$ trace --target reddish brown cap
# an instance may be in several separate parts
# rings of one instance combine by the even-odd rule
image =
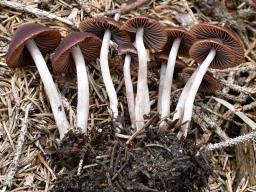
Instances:
[[[175,68],[175,72],[179,72],[178,73],[182,72],[183,69],[187,67],[187,64],[181,60],[179,59],[176,60]]]
[[[214,58],[209,67],[217,69],[222,69],[234,66],[236,63],[235,64],[236,55],[234,51],[228,46],[223,43],[218,39],[208,39],[206,40],[201,40],[194,43],[189,51],[190,55],[196,62],[201,63],[203,62],[208,55],[211,49],[215,49],[216,50],[216,54]]]
[[[120,22],[113,20],[115,19],[103,17],[99,17],[97,18],[93,18],[87,19],[83,21],[79,24],[79,27],[80,31],[93,33],[94,34],[100,38],[102,39],[106,30],[110,30],[111,32],[111,37],[118,45],[124,43],[128,43],[131,41],[128,33],[120,29],[122,27],[121,26]]]
[[[9,67],[19,67],[30,64],[34,64],[34,62],[30,54],[25,45],[26,41],[30,39],[33,39],[40,50],[43,56],[44,56],[48,53],[50,53],[55,50],[56,46],[57,47],[61,40],[61,36],[58,30],[52,29],[42,25],[34,23],[35,24],[25,24],[18,28],[13,36],[11,41],[9,47],[6,57],[6,62]]]
[[[183,69],[187,67],[187,64],[180,59],[177,58],[176,60],[175,67],[175,71],[173,72],[177,72],[180,73]],[[168,54],[164,53],[166,52],[161,52],[159,53],[155,53],[155,58],[162,61],[167,63],[168,61]]]
[[[75,64],[73,58],[71,51],[74,46],[79,46],[84,57],[85,63],[88,64],[94,60],[98,57],[100,53],[101,41],[98,37],[93,34],[84,32],[74,32],[70,34],[65,38],[63,40],[57,48],[52,58],[52,64],[54,72],[59,73],[74,73],[76,70]]]
[[[236,58],[232,66],[235,66],[243,62],[244,60],[244,48],[242,43],[240,39],[237,34],[233,32],[228,29],[211,24],[205,23],[202,23],[192,26],[191,31],[198,39],[210,39],[210,38],[214,39],[218,39],[222,41],[226,46],[228,46],[236,52]]]
[[[137,49],[132,45],[134,44],[128,43],[123,43],[125,44],[121,44],[118,48],[118,51],[119,55],[131,54],[136,55],[137,53]]]
[[[161,62],[166,62],[167,63],[169,55],[168,53],[162,51],[158,53],[153,54],[155,55],[153,56],[158,60],[163,61]]]
[[[212,76],[208,71],[204,76],[201,84],[199,88],[199,91],[209,93],[213,93],[221,89],[222,87],[222,86],[219,81]],[[185,81],[189,81],[188,80],[192,75],[196,69],[197,68],[191,67],[187,67],[182,70],[182,75]]]
[[[144,28],[144,35],[143,35],[145,46],[146,47],[150,49],[155,49],[153,50],[159,51],[163,48],[167,40],[167,35],[165,30],[163,26],[157,21],[156,20],[145,17],[137,16],[138,17],[134,17],[128,20],[122,25],[122,29],[131,33],[136,33],[139,28]]]
[[[181,40],[180,47],[179,45],[178,55],[184,57],[190,56],[189,55],[189,50],[192,45],[197,39],[195,35],[183,28],[179,27],[180,28],[168,28],[166,29],[167,33],[167,42],[164,48],[163,47],[163,51],[169,53],[172,47],[173,43],[173,42],[176,38],[180,38]]]

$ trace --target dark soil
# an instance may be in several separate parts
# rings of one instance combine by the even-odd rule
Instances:
[[[55,183],[54,191],[60,192],[65,191],[75,192],[84,191],[137,191],[135,192],[150,191],[191,192],[200,191],[207,186],[209,176],[212,175],[212,169],[208,163],[206,156],[198,152],[198,149],[193,146],[193,144],[177,140],[176,135],[169,130],[165,132],[159,132],[158,128],[149,126],[144,133],[144,137],[136,138],[131,141],[128,146],[125,140],[114,137],[113,125],[105,125],[104,127],[94,129],[91,134],[92,138],[87,140],[87,144],[82,144],[86,139],[75,140],[72,132],[61,145],[62,152],[65,147],[64,153],[58,161],[70,170],[59,176]],[[80,175],[77,175],[77,166],[82,154],[84,154],[83,168]],[[80,142],[79,146],[83,146],[83,148],[77,148],[76,142]],[[72,142],[67,142],[68,137]],[[70,149],[70,154],[66,153]],[[73,142],[72,147],[69,144]]]

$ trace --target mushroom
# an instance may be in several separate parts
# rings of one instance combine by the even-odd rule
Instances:
[[[212,94],[221,89],[222,88],[222,84],[216,79],[208,72],[207,71],[203,78],[199,88],[198,91],[203,92],[208,94]],[[197,69],[196,67],[187,67],[182,70],[182,76],[185,82],[187,82],[190,78],[192,75]]]
[[[100,52],[101,40],[96,36],[94,34],[82,32],[73,32],[63,39],[57,48],[52,58],[52,64],[54,72],[62,74],[68,73],[68,74],[76,72],[77,76],[78,95],[77,106],[77,127],[80,128],[87,136],[87,124],[89,112],[89,86],[86,66],[98,57]]]
[[[8,66],[13,68],[26,66],[24,65],[29,64],[35,64],[41,78],[52,109],[53,115],[60,135],[60,139],[64,138],[65,133],[67,133],[70,127],[69,123],[67,120],[63,105],[59,93],[51,75],[49,71],[46,63],[43,56],[44,56],[48,53],[50,53],[57,47],[61,40],[61,36],[58,30],[52,29],[39,24],[25,24],[17,29],[11,41],[6,57],[6,62]]]
[[[141,129],[144,125],[144,119],[143,115],[150,112],[150,105],[148,88],[147,81],[147,62],[148,56],[146,48],[153,49],[157,51],[161,50],[165,44],[167,36],[165,31],[158,21],[144,17],[137,16],[132,18],[128,20],[122,25],[122,29],[131,33],[136,33],[135,42],[135,47],[137,48],[139,64],[138,74],[137,93],[135,103],[135,117],[136,125],[137,129]]]
[[[173,116],[173,120],[172,121],[176,123],[174,124],[180,125],[183,116],[185,104],[190,88],[194,80],[196,75],[199,68],[193,67],[187,67],[182,70],[182,76],[185,82],[187,82],[184,88],[183,89],[177,104],[176,106],[175,113]],[[207,72],[203,78],[203,79],[198,91],[208,93],[214,93],[219,90],[220,90],[222,86],[211,74]],[[191,78],[192,74],[194,76]]]
[[[123,67],[125,86],[126,90],[126,94],[128,106],[129,113],[132,127],[134,128],[135,124],[135,110],[134,95],[133,86],[131,77],[131,73],[130,68],[132,57],[133,56],[137,54],[137,51],[135,47],[131,44],[126,43],[124,44],[123,44],[118,47],[118,51],[120,55],[125,55],[124,59],[124,63]]]
[[[157,109],[160,114],[161,110],[162,104],[161,105],[163,88],[165,74],[166,70],[166,64],[168,61],[168,54],[163,52],[159,53],[157,53],[155,54],[155,58],[161,61],[160,75],[159,86],[158,98]],[[179,73],[183,70],[183,68],[187,67],[187,64],[182,61],[183,60],[177,59],[175,64],[175,68],[174,72]]]
[[[194,100],[198,89],[200,85],[204,75],[207,71],[208,67],[220,69],[231,67],[233,67],[243,62],[243,57],[244,53],[243,46],[238,36],[227,29],[219,27],[214,25],[208,24],[197,24],[192,27],[191,30],[196,36],[199,39],[204,39],[198,41],[194,43],[189,52],[191,57],[198,63],[202,63],[199,68],[194,78],[195,78],[188,93],[183,116],[181,129],[178,134],[178,138],[185,137],[187,136],[187,131],[191,120]]]
[[[173,116],[172,122],[173,122],[178,125],[180,125],[182,121],[185,105],[186,100],[191,86],[195,78],[197,72],[199,68],[196,68],[193,73],[188,80],[187,80],[185,85],[180,95],[178,102],[176,106],[175,112]]]
[[[119,30],[121,26],[120,23],[111,18],[99,17],[97,18],[93,18],[82,21],[79,26],[80,31],[86,32],[90,32],[102,39],[102,44],[100,54],[100,65],[103,79],[109,99],[110,103],[110,109],[112,110],[114,121],[118,116],[118,103],[117,94],[115,90],[114,85],[111,78],[108,61],[108,57],[110,41],[111,37],[117,44],[125,43],[129,43],[130,41],[128,34],[123,31]]]
[[[177,56],[181,56],[185,57],[189,55],[189,49],[195,41],[196,37],[188,31],[183,28],[168,28],[167,30],[166,28],[167,34],[167,38],[168,36],[167,42],[164,48],[164,52],[165,52],[169,53],[169,57],[168,59],[167,66],[164,79],[162,95],[160,99],[161,105],[161,112],[160,110],[161,119],[163,119],[169,116],[170,112],[171,90],[173,75]],[[164,122],[160,124],[160,127],[165,126]]]

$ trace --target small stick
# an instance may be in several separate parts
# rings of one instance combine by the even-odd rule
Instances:
[[[19,3],[13,1],[1,0],[0,2],[0,6],[12,8],[10,9],[16,9],[14,10],[30,13],[40,17],[45,17],[49,19],[52,19],[57,20],[70,26],[75,27],[75,24],[69,20],[58,16],[52,13],[50,13],[46,11],[36,8]]]
[[[10,165],[8,170],[7,173],[4,184],[3,186],[4,186],[2,190],[6,189],[6,186],[11,187],[13,182],[13,179],[17,170],[18,165],[21,153],[22,153],[22,147],[25,139],[26,131],[27,133],[28,120],[28,116],[29,110],[31,106],[30,104],[26,106],[25,113],[24,121],[22,121],[22,127],[21,127],[19,136],[17,141],[16,150],[13,160]]]
[[[255,94],[256,92],[256,88],[241,87],[241,86],[234,84],[228,82],[228,81],[222,79],[218,80],[223,84],[231,89],[232,89],[239,92],[246,94]]]
[[[105,15],[113,15],[117,13],[121,14],[125,14],[140,7],[146,3],[147,2],[149,1],[146,0],[138,0],[133,3],[127,5],[126,3],[122,4],[120,8],[118,9],[108,11],[103,14]]]
[[[213,144],[208,144],[207,146],[203,146],[200,150],[212,151],[217,149],[221,149],[227,147],[232,147],[232,146],[247,142],[254,140],[256,137],[256,132],[254,131],[253,131],[249,133],[241,136],[235,137],[237,138],[232,138],[225,141]]]

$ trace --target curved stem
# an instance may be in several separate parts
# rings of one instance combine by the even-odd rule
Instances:
[[[65,111],[59,93],[50,73],[47,66],[45,61],[40,51],[34,41],[35,40],[28,40],[25,44],[33,59],[37,68],[41,78],[44,85],[45,90],[49,100],[53,114],[58,130],[59,130],[60,138],[61,140],[64,136],[66,132],[67,133],[70,127],[69,123],[66,117]]]
[[[175,67],[176,59],[181,40],[180,38],[176,38],[173,43],[168,59],[167,67],[165,75],[163,88],[162,99],[161,103],[162,103],[161,117],[162,119],[168,117],[170,113],[171,92],[171,90],[172,82],[174,69]]]
[[[89,112],[89,88],[88,77],[87,73],[86,66],[83,55],[79,47],[73,47],[72,50],[72,56],[73,56],[76,67],[77,77],[78,95],[77,104],[77,127],[82,129],[82,130],[87,136],[87,127]]]
[[[189,79],[184,87],[180,96],[178,102],[176,106],[175,113],[174,113],[172,121],[174,122],[178,120],[179,120],[178,124],[181,124],[183,116],[185,105],[185,104],[187,97],[188,94],[192,84],[194,81],[194,80],[199,68],[197,68]]]
[[[109,98],[110,104],[110,109],[111,109],[113,114],[113,118],[116,119],[118,115],[118,101],[117,96],[113,83],[110,73],[109,69],[108,58],[109,46],[110,42],[111,34],[110,30],[106,30],[104,34],[100,54],[100,63],[103,80],[106,87],[106,90]]]
[[[206,58],[199,68],[196,76],[193,83],[187,96],[187,99],[185,103],[184,115],[183,117],[181,129],[178,134],[177,137],[180,139],[183,135],[186,139],[187,133],[187,131],[191,120],[193,108],[193,104],[195,99],[196,94],[199,88],[205,74],[206,73],[209,66],[214,58],[216,54],[216,50],[215,49],[211,49],[211,50]]]
[[[162,106],[162,102],[160,101],[162,101],[162,97],[163,87],[164,81],[166,70],[167,65],[164,63],[162,63],[161,66],[160,73],[159,88],[158,100],[157,107],[158,112],[161,113]]]
[[[128,54],[126,54],[124,64],[123,70],[124,72],[124,77],[126,92],[126,94],[128,106],[130,117],[132,127],[136,126],[135,125],[135,110],[134,95],[133,86],[131,77],[130,68],[131,60],[131,56]]]
[[[137,93],[135,103],[135,118],[137,130],[143,128],[144,124],[144,118],[143,116],[145,112],[145,89],[145,85],[147,85],[147,60],[148,56],[144,45],[143,38],[143,32],[144,32],[143,28],[139,28],[137,31],[136,36],[136,42],[135,40],[138,55],[139,65],[138,74],[137,89]]]

